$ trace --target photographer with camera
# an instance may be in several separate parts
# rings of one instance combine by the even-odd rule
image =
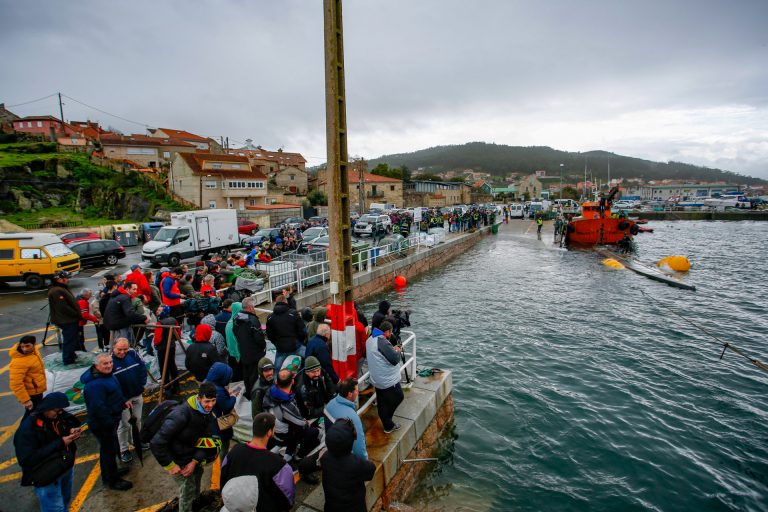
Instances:
[[[382,422],[384,433],[388,434],[399,429],[400,425],[394,422],[392,418],[396,409],[405,398],[400,384],[401,356],[402,350],[400,346],[393,346],[390,340],[393,333],[393,325],[387,321],[383,321],[378,328],[374,328],[366,343],[366,349],[369,367],[370,379],[376,390],[378,414]]]

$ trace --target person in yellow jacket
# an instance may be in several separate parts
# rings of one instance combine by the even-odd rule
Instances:
[[[10,388],[18,400],[25,408],[27,414],[41,401],[47,385],[43,361],[34,336],[28,335],[22,337],[18,343],[10,350],[9,354],[11,359],[9,371],[10,377]]]

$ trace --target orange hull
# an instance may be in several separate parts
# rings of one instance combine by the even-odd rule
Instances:
[[[576,218],[571,221],[567,230],[567,241],[571,243],[587,245],[606,244],[615,244],[622,240],[625,234],[632,236],[632,226],[634,226],[634,222],[627,219],[620,219],[608,217],[590,219],[582,218]]]

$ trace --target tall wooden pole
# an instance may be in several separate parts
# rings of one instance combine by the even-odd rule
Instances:
[[[352,265],[350,207],[348,175],[349,165],[347,139],[342,14],[342,0],[324,0],[325,69],[326,89],[326,130],[327,144],[328,220],[330,244],[329,251],[330,275],[330,290],[334,300],[330,313],[332,333],[332,357],[334,366],[339,377],[356,376],[356,362],[354,328],[353,278]]]

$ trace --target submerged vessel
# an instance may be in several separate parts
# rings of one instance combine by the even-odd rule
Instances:
[[[614,187],[607,196],[602,197],[597,201],[589,201],[582,204],[582,215],[571,219],[566,226],[566,243],[585,245],[608,244],[617,244],[631,238],[639,232],[639,226],[632,220],[622,216],[616,217],[611,216],[611,207],[614,198],[619,191],[618,187]]]

